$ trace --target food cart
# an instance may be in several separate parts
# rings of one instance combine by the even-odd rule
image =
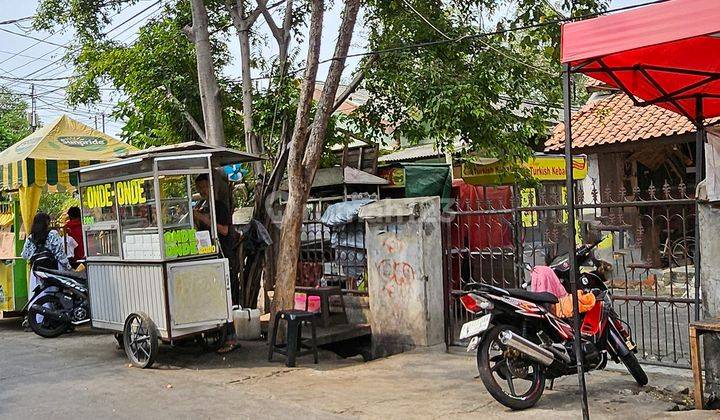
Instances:
[[[78,168],[79,182],[91,304],[91,323],[94,328],[114,331],[132,365],[144,368],[151,366],[156,358],[159,341],[172,343],[185,338],[196,338],[207,345],[218,347],[225,341],[226,323],[232,320],[229,268],[227,259],[222,256],[216,228],[212,169],[226,164],[257,160],[256,156],[225,148],[213,147],[198,143],[184,143],[179,145],[156,148],[132,153],[118,161]],[[194,178],[201,174],[207,174],[210,181],[210,190],[207,202],[212,223],[209,230],[197,230],[193,216],[194,198]]]

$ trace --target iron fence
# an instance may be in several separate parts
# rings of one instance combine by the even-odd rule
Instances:
[[[689,196],[685,185],[656,187],[652,185],[646,190],[608,187],[600,190],[593,180],[587,192],[578,184],[576,194],[576,227],[578,244],[605,238],[598,248],[597,256],[607,267],[608,286],[613,292],[615,309],[629,324],[639,349],[639,359],[648,363],[682,366],[689,366],[688,324],[697,316],[701,295],[693,262],[695,249],[695,200]],[[559,184],[546,184],[534,189],[478,187],[473,193],[447,204],[444,209],[443,230],[445,277],[447,296],[447,339],[449,344],[461,344],[458,339],[460,326],[471,319],[458,300],[467,283],[480,282],[507,288],[518,287],[529,274],[522,267],[525,262],[533,265],[548,264],[553,257],[568,252],[567,215],[565,208],[565,188]]]

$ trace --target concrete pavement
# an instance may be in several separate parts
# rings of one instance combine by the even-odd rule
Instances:
[[[359,359],[341,359],[331,353],[322,352],[320,365],[313,365],[310,358],[300,358],[298,368],[287,368],[281,362],[267,363],[265,343],[247,343],[240,349],[228,355],[206,354],[193,345],[174,348],[162,347],[157,368],[149,370],[129,368],[123,352],[116,350],[113,336],[84,329],[57,339],[45,339],[22,331],[17,320],[0,320],[0,418],[15,419],[48,417],[59,419],[72,418],[192,419],[225,417],[259,419],[283,417],[304,418],[478,418],[579,418],[576,376],[556,380],[555,391],[547,391],[536,408],[521,412],[512,412],[492,400],[478,378],[474,358],[441,352],[412,352],[366,363]],[[587,376],[592,418],[714,418],[718,412],[668,412],[674,405],[669,394],[649,388],[641,389],[635,386],[630,375],[605,370]],[[660,390],[665,387],[692,386],[688,375],[676,376],[650,372],[650,383]]]

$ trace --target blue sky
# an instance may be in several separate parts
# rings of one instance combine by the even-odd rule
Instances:
[[[64,49],[56,46],[0,31],[0,77],[20,77],[49,78],[66,76],[72,74],[72,69],[56,62],[64,53]],[[72,109],[64,102],[63,81],[45,81],[36,83],[36,91],[39,92],[38,108],[41,121],[46,122],[64,113],[92,126],[97,115],[109,113],[119,96],[110,92],[104,92],[103,103],[95,107]],[[327,12],[323,32],[321,59],[331,57],[340,20],[341,1],[335,1],[335,6]],[[0,21],[33,15],[39,0],[0,0]],[[147,17],[152,17],[157,11],[159,7],[153,7],[112,33],[116,40],[133,41],[137,30]],[[115,17],[109,27],[113,27],[153,4],[153,0],[141,0],[136,4],[125,9]],[[364,51],[367,32],[362,24],[358,24],[350,53]],[[30,94],[30,86],[28,82],[15,82],[5,79],[0,79],[0,83],[19,93]],[[49,37],[47,41],[56,44],[65,44],[71,40],[72,33],[59,33]],[[119,133],[123,123],[106,118],[106,131],[113,135]],[[612,7],[620,7],[648,2],[650,0],[613,0]],[[239,77],[240,71],[236,61],[224,70],[228,75]],[[359,59],[349,59],[344,77],[347,78],[358,63]],[[239,48],[236,37],[231,37],[229,47],[232,54],[239,55]],[[27,32],[28,35],[41,39],[47,38],[50,34],[41,32]],[[320,66],[318,79],[323,80],[330,63]],[[9,25],[1,27],[19,33],[24,33],[24,29]],[[266,35],[271,37],[263,20],[259,19]],[[276,54],[272,49],[267,49],[263,54]],[[300,45],[300,53],[303,57],[306,49]],[[27,48],[21,55],[11,56]]]

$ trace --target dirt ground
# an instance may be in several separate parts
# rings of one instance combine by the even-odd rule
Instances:
[[[248,342],[240,349],[226,356],[204,353],[196,346],[162,347],[156,369],[144,370],[129,367],[124,355],[116,346],[112,336],[83,329],[57,339],[44,339],[21,330],[18,320],[0,320],[0,418],[15,419],[47,417],[58,419],[73,418],[192,419],[225,417],[259,419],[283,417],[304,418],[486,418],[580,418],[576,376],[556,380],[554,391],[547,390],[536,408],[520,412],[512,412],[494,401],[485,390],[477,375],[474,358],[440,351],[416,351],[366,363],[359,358],[342,359],[332,353],[322,351],[320,365],[313,365],[311,357],[300,358],[298,368],[287,368],[279,361],[267,363],[267,346],[260,342]],[[651,387],[638,388],[627,373],[604,371],[587,375],[591,418],[717,418],[720,413],[707,411],[670,412],[683,397],[683,388],[691,388],[691,378],[686,370],[677,375],[649,372]]]

